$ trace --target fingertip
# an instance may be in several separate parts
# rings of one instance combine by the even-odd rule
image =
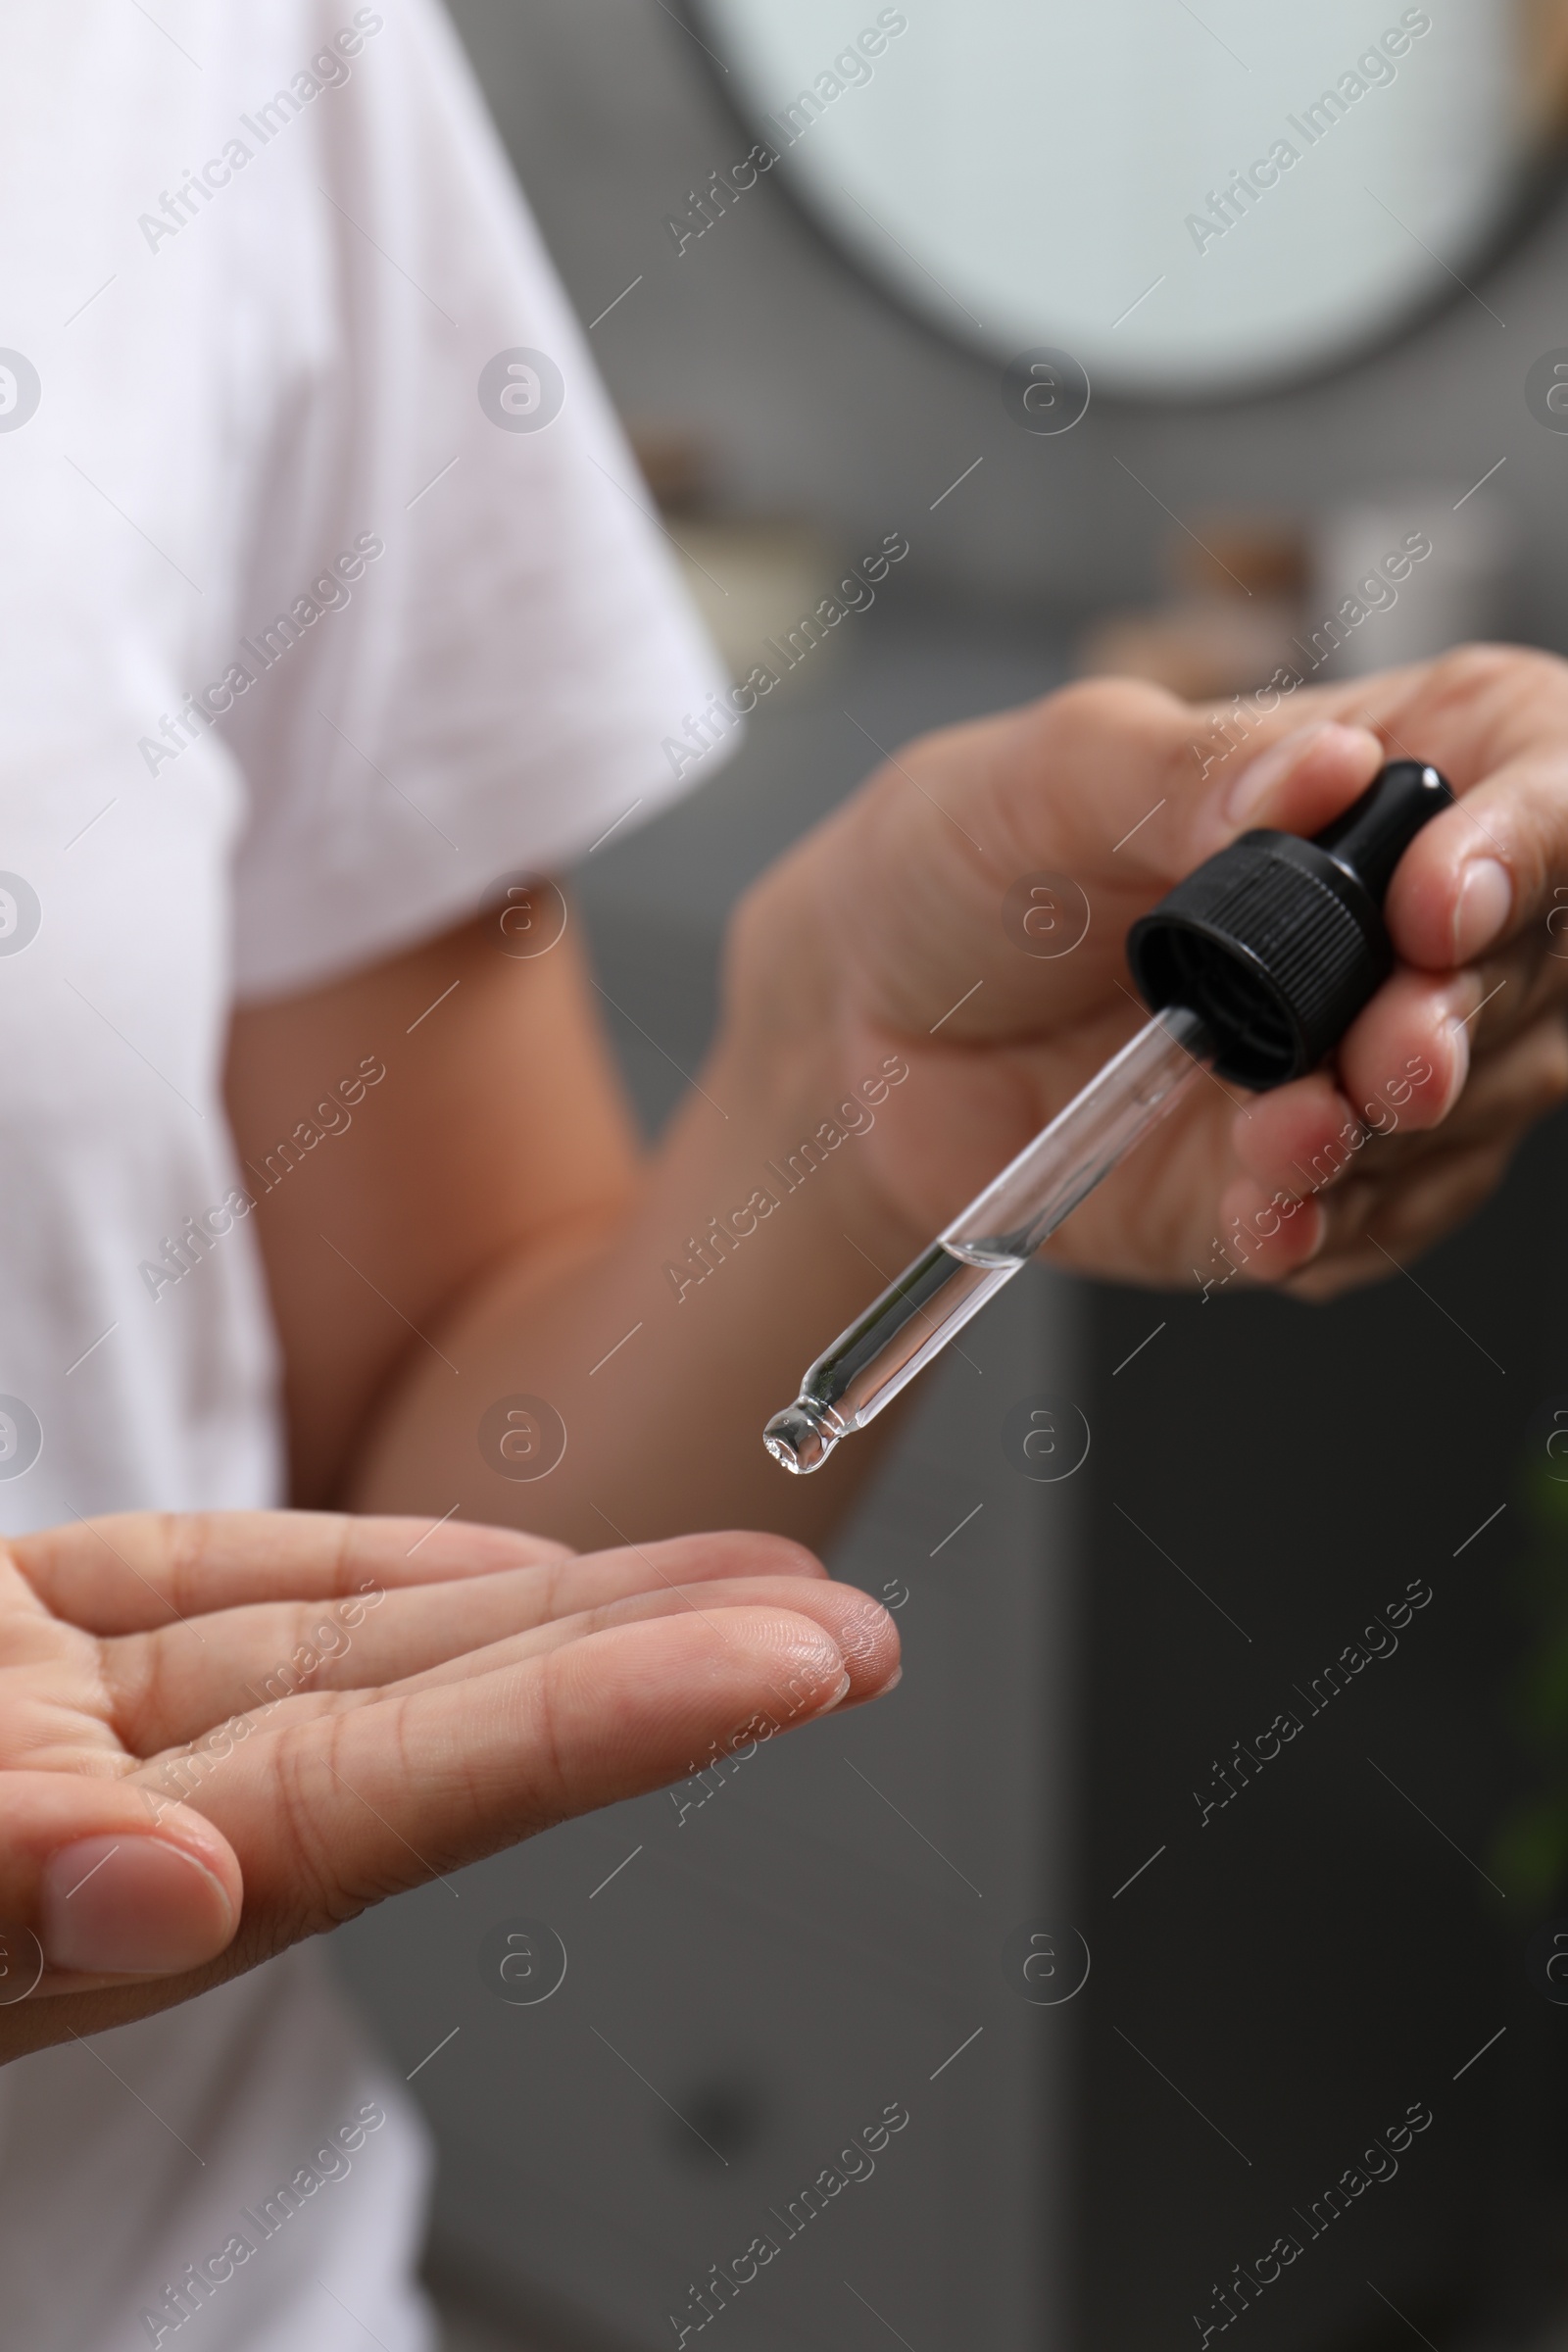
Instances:
[[[1474,1017],[1484,994],[1478,974],[1466,970],[1446,983],[1409,969],[1396,972],[1353,1024],[1340,1048],[1339,1060],[1344,1087],[1365,1127],[1374,1135],[1423,1131],[1439,1124],[1451,1111],[1469,1075]]]
[[[1317,1179],[1309,1166],[1315,1153],[1321,1153],[1330,1139],[1342,1133],[1355,1115],[1327,1071],[1318,1071],[1261,1096],[1232,1123],[1232,1147],[1240,1167],[1270,1191],[1284,1186],[1293,1191],[1312,1190]]]
[[[1511,926],[1521,898],[1518,848],[1510,842],[1505,811],[1492,808],[1485,826],[1463,798],[1421,830],[1396,865],[1384,902],[1385,920],[1400,959],[1424,971],[1445,971],[1470,962],[1494,947]]]
[[[816,1619],[785,1608],[761,1606],[722,1612],[722,1637],[728,1651],[722,1666],[733,1675],[737,1690],[746,1690],[742,1705],[780,1732],[832,1712],[852,1694],[857,1677],[836,1635]]]
[[[834,1625],[834,1634],[851,1673],[855,1702],[880,1695],[894,1688],[902,1675],[902,1645],[897,1626],[887,1607],[860,1592],[847,1593],[849,1606]]]
[[[1220,796],[1219,814],[1230,832],[1267,825],[1301,834],[1311,834],[1339,813],[1368,785],[1384,761],[1384,748],[1378,736],[1363,725],[1321,719],[1293,730],[1250,760]]]
[[[834,1633],[814,1618],[792,1610],[780,1608],[726,1612],[726,1624],[732,1617],[741,1620],[741,1640],[762,1665],[787,1668],[792,1681],[804,1681],[816,1687],[817,1704],[834,1705],[850,1687],[851,1676],[845,1652]]]
[[[688,1618],[694,1613],[721,1633],[759,1610],[768,1610],[817,1625],[835,1642],[851,1674],[856,1695],[872,1696],[897,1669],[900,1646],[897,1629],[887,1608],[863,1592],[827,1579],[753,1575],[741,1578],[692,1582],[622,1596],[593,1615],[595,1628]]]
[[[706,1608],[699,1599],[688,1608],[628,1621],[587,1635],[537,1662],[546,1673],[588,1676],[596,1690],[601,1661],[614,1659],[617,1676],[633,1658],[639,1702],[659,1713],[672,1700],[683,1709],[740,1698],[756,1702],[764,1691],[784,1688],[809,1694],[810,1707],[836,1700],[848,1669],[845,1653],[834,1634],[814,1616],[767,1601]]]
[[[219,1854],[211,1838],[201,1851],[165,1835],[123,1832],[76,1838],[48,1856],[40,1871],[38,1897],[39,1936],[46,1961],[56,1973],[101,1977],[159,1977],[181,1973],[215,1958],[232,1940],[241,1911],[237,1865],[225,1845]]]
[[[1507,866],[1494,855],[1471,857],[1460,871],[1451,918],[1450,961],[1457,966],[1474,961],[1499,939],[1512,916],[1515,895],[1514,880]]]
[[[1223,1226],[1230,1238],[1227,1250],[1237,1273],[1248,1282],[1266,1287],[1280,1284],[1311,1262],[1322,1250],[1328,1224],[1323,1206],[1310,1193],[1268,1188],[1250,1176],[1239,1179],[1228,1188],[1221,1204]]]
[[[1435,1080],[1440,1089],[1431,1123],[1440,1124],[1454,1107],[1468,1080],[1471,1054],[1471,1030],[1464,1016],[1455,1010],[1446,1018],[1440,1036],[1440,1043],[1445,1060],[1440,1061]]]

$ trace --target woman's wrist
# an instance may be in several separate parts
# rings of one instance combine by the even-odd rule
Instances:
[[[808,1198],[840,1249],[847,1242],[889,1275],[930,1237],[917,1231],[878,1178],[885,1155],[866,1152],[863,1145],[911,1072],[896,1042],[848,1019],[822,944],[800,943],[781,968],[800,971],[800,987],[778,986],[776,964],[771,988],[750,986],[749,941],[739,920],[731,943],[725,1018],[700,1085],[726,1115],[725,1154],[762,1197],[753,1204],[761,1216]],[[703,1107],[700,1100],[687,1114],[695,1127]]]

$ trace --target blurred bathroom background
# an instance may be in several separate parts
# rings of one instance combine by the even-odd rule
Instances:
[[[1568,2345],[1568,2011],[1558,2001],[1568,1740],[1564,1128],[1550,1122],[1483,1216],[1415,1270],[1330,1311],[1098,1288],[1032,1271],[946,1360],[833,1560],[898,1610],[907,1673],[885,1707],[578,1825],[375,1913],[335,1939],[338,1957],[432,2117],[442,2153],[428,2272],[458,2352],[651,2352],[717,2328],[733,2349],[1138,2352],[1244,2328],[1251,2352],[1475,2352]],[[705,1051],[725,912],[748,880],[910,735],[1102,671],[1134,672],[1195,698],[1244,696],[1278,672],[1348,677],[1490,634],[1568,652],[1568,211],[1559,135],[1568,82],[1568,11],[1559,0],[1244,6],[1241,0],[1034,0],[455,1],[453,13],[689,581],[738,679],[892,534],[909,549],[864,605],[805,638],[733,760],[701,762],[692,800],[591,857],[575,879],[630,1085],[653,1132]],[[1432,1597],[1244,1802],[1207,1821],[1195,1795],[1414,1581]],[[866,2178],[804,2221],[794,2201],[890,2103],[908,2115]],[[1005,1434],[1025,1398],[1084,1435],[1067,1475],[1038,1478]],[[566,1967],[547,1998],[514,1998],[487,1956],[515,1924]],[[743,2291],[721,2279],[761,2231],[780,2248]]]

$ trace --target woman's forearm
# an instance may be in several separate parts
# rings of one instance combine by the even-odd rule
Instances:
[[[875,1449],[858,1446],[817,1478],[794,1481],[769,1460],[760,1440],[763,1420],[792,1396],[804,1366],[899,1269],[921,1238],[898,1229],[861,1165],[862,1143],[909,1068],[899,1054],[866,1050],[863,1070],[825,1042],[742,1039],[722,1041],[651,1163],[634,1203],[612,1230],[498,1265],[435,1335],[441,1355],[422,1348],[374,1420],[355,1466],[349,1499],[361,1510],[440,1512],[457,1505],[467,1518],[514,1522],[584,1546],[737,1523],[815,1538],[841,1509]]]

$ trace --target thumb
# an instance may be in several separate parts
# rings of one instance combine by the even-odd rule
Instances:
[[[175,1975],[209,1961],[227,1946],[239,1922],[243,1890],[239,1864],[226,1839],[204,1818],[181,1804],[156,1804],[145,1789],[126,1782],[71,1773],[10,1771],[0,1781],[0,2005],[120,1979]]]
[[[1214,765],[1201,798],[1193,807],[1192,863],[1197,863],[1250,828],[1268,827],[1304,836],[1313,835],[1343,811],[1371,782],[1388,756],[1377,734],[1359,725],[1324,720],[1294,728],[1244,760],[1239,750]]]

